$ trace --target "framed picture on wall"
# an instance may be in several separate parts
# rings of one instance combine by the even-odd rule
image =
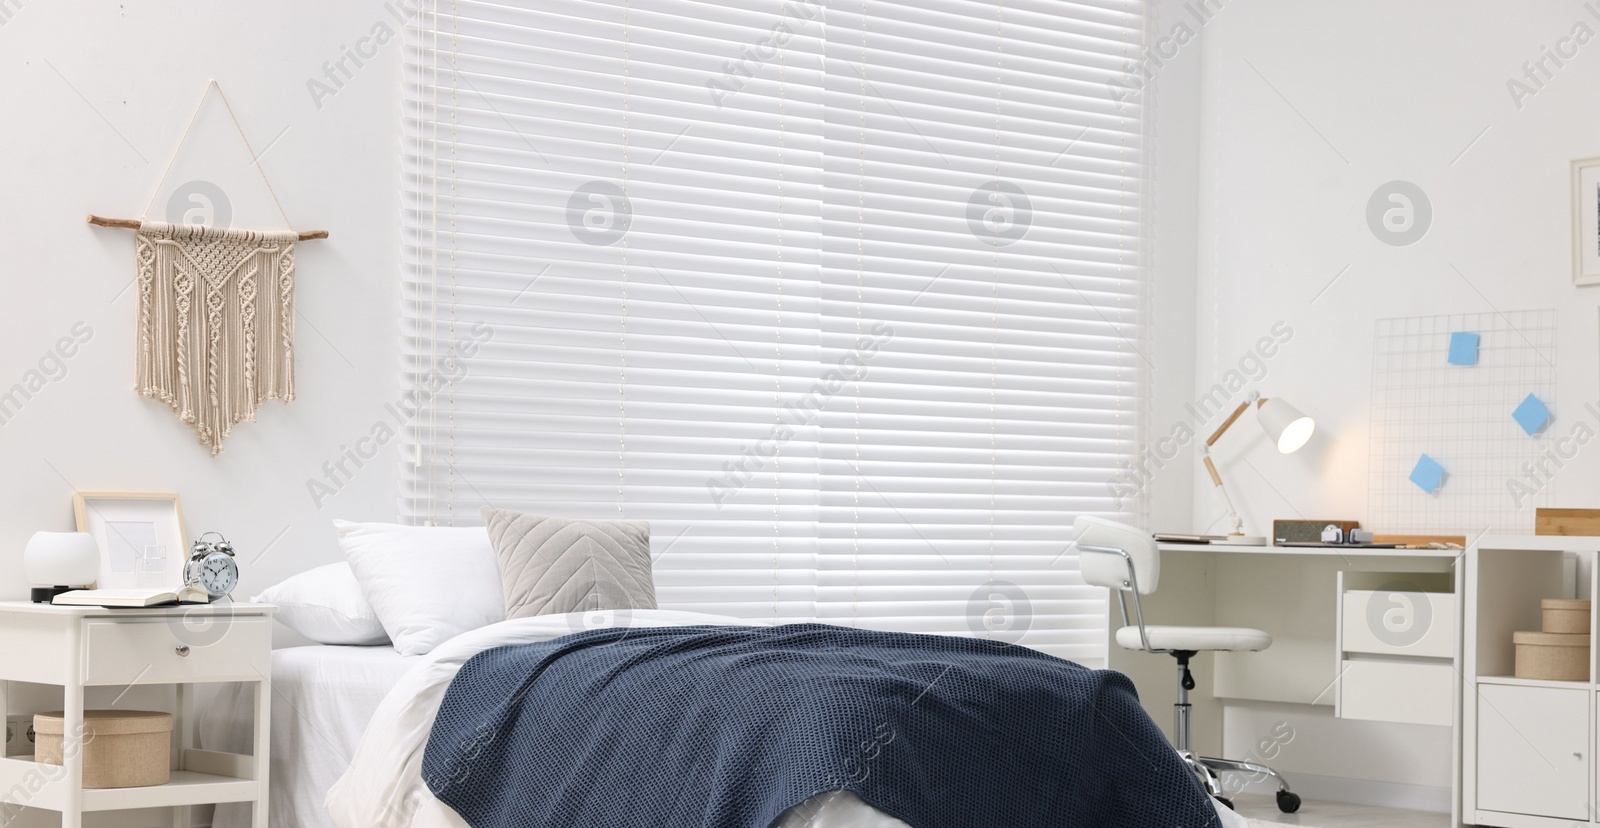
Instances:
[[[98,588],[174,588],[182,583],[187,550],[179,496],[175,494],[78,492],[73,495],[73,502],[77,531],[92,534],[99,548],[101,560]]]
[[[1574,283],[1578,285],[1600,284],[1600,157],[1572,161],[1574,273]]]

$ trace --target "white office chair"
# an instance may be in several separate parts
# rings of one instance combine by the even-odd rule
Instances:
[[[1082,575],[1089,584],[1110,588],[1117,596],[1124,626],[1116,631],[1115,640],[1122,648],[1174,656],[1177,662],[1178,686],[1174,732],[1176,749],[1214,797],[1232,807],[1219,778],[1220,773],[1233,772],[1272,777],[1278,781],[1277,805],[1285,813],[1297,812],[1301,802],[1280,773],[1257,763],[1196,756],[1190,749],[1190,706],[1187,695],[1196,685],[1188,666],[1191,658],[1202,651],[1260,651],[1270,646],[1273,638],[1264,631],[1246,628],[1171,626],[1146,626],[1139,595],[1154,593],[1159,583],[1160,556],[1152,535],[1127,525],[1091,516],[1079,516],[1075,522],[1076,542]],[[1126,596],[1133,595],[1135,625],[1129,622]]]

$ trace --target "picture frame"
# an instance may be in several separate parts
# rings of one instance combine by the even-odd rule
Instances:
[[[73,505],[77,531],[92,534],[100,551],[101,565],[97,588],[175,588],[182,583],[188,548],[179,495],[170,493],[74,492]]]
[[[1600,284],[1600,156],[1571,161],[1573,226],[1573,279],[1576,286]]]

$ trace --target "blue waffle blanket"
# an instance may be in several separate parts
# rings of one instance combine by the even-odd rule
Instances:
[[[915,828],[1146,828],[1199,828],[1219,823],[1211,802],[1139,704],[1132,683],[1119,673],[1090,669],[1022,647],[975,639],[891,633],[804,624],[763,628],[698,626],[591,630],[546,642],[486,650],[465,663],[447,691],[426,747],[422,773],[432,792],[475,828],[764,828],[816,794],[841,788]]]

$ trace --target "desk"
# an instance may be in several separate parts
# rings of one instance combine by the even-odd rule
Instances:
[[[1146,623],[1253,627],[1269,632],[1275,641],[1264,652],[1202,654],[1192,662],[1198,687],[1191,694],[1194,748],[1205,755],[1222,755],[1223,701],[1264,702],[1334,708],[1340,697],[1339,679],[1345,654],[1341,642],[1341,587],[1373,589],[1400,572],[1457,596],[1463,594],[1462,574],[1456,565],[1462,550],[1317,548],[1207,544],[1160,544],[1161,570],[1157,592],[1142,598]],[[1169,733],[1176,692],[1171,658],[1121,648],[1110,643],[1107,666],[1129,675],[1138,686],[1145,708]],[[1452,599],[1448,618],[1433,619],[1452,635],[1450,657],[1437,663],[1459,670],[1460,613]],[[1114,599],[1108,605],[1110,630],[1122,625]],[[1461,707],[1457,698],[1450,717]]]

